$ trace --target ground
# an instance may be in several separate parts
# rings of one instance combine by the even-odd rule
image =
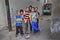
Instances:
[[[55,40],[51,38],[50,37],[50,29],[49,29],[51,25],[50,26],[50,21],[51,17],[49,16],[44,16],[40,18],[39,26],[41,27],[39,27],[41,31],[37,33],[30,33],[30,37],[31,36],[29,39],[25,39],[25,37],[20,35],[17,36],[19,37],[15,37],[15,27],[12,32],[8,32],[7,30],[2,30],[0,33],[0,40]]]

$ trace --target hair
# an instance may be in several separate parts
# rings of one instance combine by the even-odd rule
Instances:
[[[36,7],[37,9],[39,8],[37,7]]]
[[[23,12],[23,9],[21,9],[20,12]]]
[[[32,7],[32,5],[28,6],[31,7]]]
[[[28,8],[30,7],[26,7],[26,9]]]
[[[31,7],[34,8],[35,10],[35,7]]]

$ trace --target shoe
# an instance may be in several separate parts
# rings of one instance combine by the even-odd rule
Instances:
[[[30,38],[30,35],[28,33],[25,37],[26,39]]]

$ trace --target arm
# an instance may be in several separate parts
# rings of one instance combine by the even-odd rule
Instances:
[[[22,17],[22,20],[25,24],[24,18],[24,14]]]
[[[32,15],[30,13],[30,24],[32,21]]]
[[[41,18],[40,17],[40,13],[38,11],[37,13],[37,19]]]

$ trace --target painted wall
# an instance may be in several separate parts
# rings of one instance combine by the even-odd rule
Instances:
[[[5,1],[4,0],[0,0],[0,26],[8,25],[7,24],[7,16],[6,12]]]
[[[53,0],[53,17],[57,17],[60,18],[60,0]]]
[[[13,24],[16,22],[14,20],[16,19],[12,18],[16,15],[16,10],[24,9],[30,5],[35,6],[33,7],[38,7],[39,9],[40,14],[42,14],[42,8],[44,0],[37,1],[35,0],[9,0],[10,8],[11,17],[12,21],[12,25]]]
[[[44,0],[38,1],[38,2],[35,0],[9,0],[10,6],[10,11],[12,15],[11,16],[15,14],[16,12],[16,10],[24,9],[30,5],[37,7],[36,6],[39,8],[39,11],[43,10],[41,9],[42,7],[42,3],[43,5]]]
[[[40,9],[39,10],[40,14],[42,14],[42,8],[44,1],[45,0],[36,1],[38,0],[9,0],[10,10],[12,22],[12,25],[15,21],[14,20],[16,19],[12,18],[16,15],[16,10],[24,9],[30,5],[37,7],[36,6]],[[5,0],[0,0],[0,15],[1,13],[0,18],[0,25],[7,25],[7,16],[5,4]],[[2,17],[2,18],[1,19],[1,17]]]
[[[10,8],[11,17],[12,23],[12,27],[15,23],[15,21],[14,17],[16,14],[16,10],[24,9],[28,6],[28,2],[25,0],[9,0]]]

